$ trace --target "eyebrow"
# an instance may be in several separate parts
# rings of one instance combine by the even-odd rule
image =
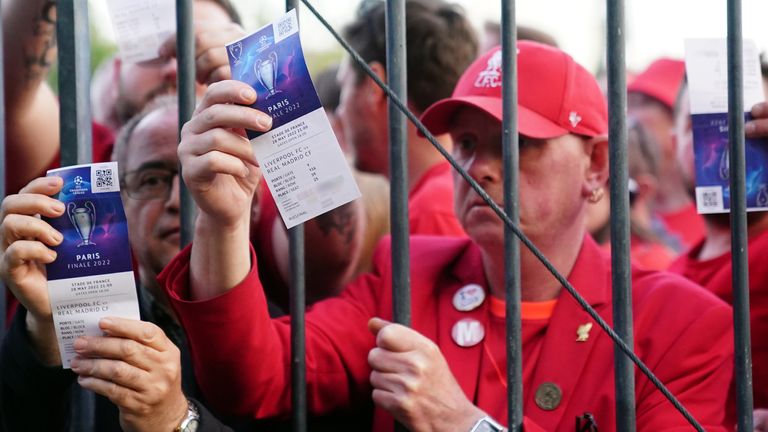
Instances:
[[[131,172],[142,171],[141,170],[162,168],[167,169],[178,169],[177,164],[172,162],[159,160],[149,161],[142,163],[139,167],[134,170],[129,171]]]

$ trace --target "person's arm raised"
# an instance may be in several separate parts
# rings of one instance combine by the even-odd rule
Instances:
[[[59,106],[55,96],[45,81],[56,55],[56,2],[40,0],[12,0],[3,2],[2,12],[4,44],[3,48],[7,151],[6,174],[8,192],[15,192],[31,180],[45,171],[59,150]]]
[[[209,87],[190,121],[184,126],[178,152],[184,180],[200,210],[195,227],[195,239],[192,247],[190,266],[191,300],[203,300],[222,294],[242,281],[249,272],[251,265],[249,251],[249,227],[251,201],[261,176],[261,172],[253,155],[250,143],[243,133],[244,129],[267,131],[271,126],[271,117],[247,106],[255,102],[256,93],[249,85],[240,82],[228,80],[215,83]]]

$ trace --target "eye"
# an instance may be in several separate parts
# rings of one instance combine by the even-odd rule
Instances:
[[[141,173],[138,179],[138,187],[142,189],[150,189],[164,186],[171,183],[174,174],[164,170],[152,170]]]
[[[458,137],[454,141],[454,156],[459,160],[466,160],[470,158],[474,153],[477,146],[477,139],[473,136],[466,134]]]

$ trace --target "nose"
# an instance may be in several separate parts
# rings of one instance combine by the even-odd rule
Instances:
[[[491,182],[499,182],[503,177],[501,160],[499,158],[482,151],[475,151],[467,161],[464,166],[470,176],[482,185]]]
[[[174,87],[176,86],[176,82],[177,78],[178,70],[177,60],[174,58],[170,58],[162,65],[161,72],[163,80]]]
[[[166,200],[165,205],[166,211],[178,213],[180,206],[180,174],[176,174],[173,179],[172,184],[169,195]]]

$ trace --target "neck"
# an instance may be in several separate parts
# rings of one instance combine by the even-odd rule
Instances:
[[[150,294],[155,302],[171,317],[178,323],[178,319],[172,308],[168,299],[167,295],[157,281],[157,275],[155,272],[139,267],[139,277],[141,285],[140,289],[145,290]]]
[[[446,160],[426,138],[418,136],[415,127],[409,124],[408,131],[408,183],[409,191],[411,191],[429,169]],[[452,150],[452,142],[448,134],[444,134],[436,137],[437,141],[450,153]]]
[[[713,259],[731,251],[731,230],[728,214],[718,214],[716,215],[705,215],[705,221],[706,235],[704,243],[697,257],[701,261]],[[751,213],[747,215],[748,220],[747,237],[751,239],[768,229],[768,213],[761,213]]]
[[[684,186],[676,179],[671,179],[671,181],[665,183],[665,187],[660,187],[654,200],[654,209],[660,213],[674,213],[682,210],[691,204],[692,200],[691,196]]]
[[[520,253],[521,300],[527,302],[541,302],[555,299],[559,296],[562,286],[530,250],[521,243]],[[585,232],[582,224],[575,224],[579,229],[573,229],[547,241],[532,240],[537,247],[553,265],[561,275],[567,277],[571,272],[582,246]],[[502,241],[492,248],[485,248],[481,246],[483,267],[490,286],[491,294],[498,298],[505,298],[504,259],[504,247]]]

